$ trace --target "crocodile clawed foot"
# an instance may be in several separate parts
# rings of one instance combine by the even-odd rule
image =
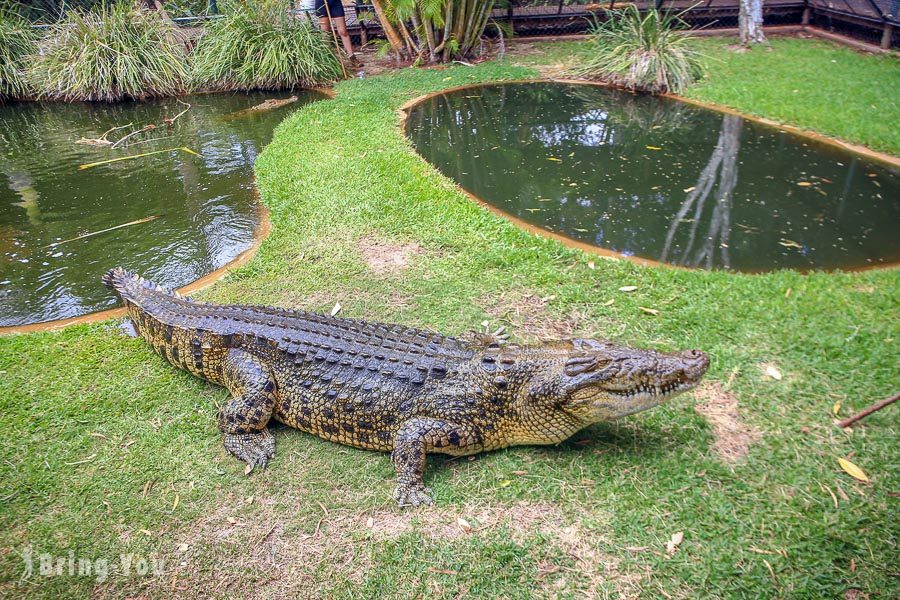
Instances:
[[[275,439],[270,431],[264,429],[258,432],[237,434],[224,434],[224,447],[236,457],[248,465],[248,472],[257,467],[265,468],[270,460],[274,457],[275,449]]]
[[[422,505],[432,505],[433,501],[430,495],[430,490],[422,484],[408,483],[398,483],[395,489],[394,496],[400,507],[416,507]]]
[[[488,333],[491,337],[495,339],[498,343],[503,344],[507,343],[510,339],[510,335],[505,326],[501,325],[494,331]]]

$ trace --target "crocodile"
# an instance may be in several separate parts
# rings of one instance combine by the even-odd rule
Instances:
[[[529,345],[512,344],[496,336],[475,331],[453,338],[421,329],[263,306],[222,305],[195,301],[118,267],[106,273],[102,280],[120,296],[137,332],[159,354],[175,366],[228,389],[231,394],[216,417],[226,450],[246,464],[246,472],[265,467],[274,456],[275,439],[267,427],[271,419],[331,441],[362,449],[389,452],[397,475],[394,497],[401,506],[433,503],[423,479],[428,452],[462,456],[511,446],[557,444],[593,423],[623,417],[656,406],[677,394],[695,387],[710,365],[708,355],[698,350],[669,353],[631,348],[595,339],[564,339]]]

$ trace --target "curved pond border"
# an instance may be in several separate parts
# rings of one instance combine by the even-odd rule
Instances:
[[[259,223],[254,232],[253,239],[251,245],[226,264],[177,290],[180,294],[187,295],[197,292],[210,286],[222,278],[230,270],[243,265],[253,258],[264,239],[268,236],[272,229],[269,209],[258,199],[257,206],[257,214],[259,218]],[[0,335],[56,330],[72,325],[79,324],[91,323],[124,316],[127,312],[123,306],[68,318],[42,322],[25,325],[0,327]]]
[[[527,222],[489,203],[448,177],[463,193],[478,205],[512,223],[517,227],[539,236],[557,241],[567,246],[607,259],[617,260],[622,259],[644,266],[658,266],[681,270],[698,270],[693,268],[675,265],[637,256],[623,254],[579,241],[559,233],[550,231]],[[821,134],[761,117],[745,114],[730,108],[673,94],[661,94],[662,97],[727,114],[734,115],[838,148],[887,164],[900,169],[900,158],[859,145],[853,144]],[[607,83],[586,80],[546,78],[502,80],[456,86],[416,97],[406,102],[397,109],[400,120],[400,126],[403,137],[409,141],[406,131],[406,123],[412,110],[421,104],[433,98],[454,92],[499,85],[534,83],[553,83],[590,86],[619,89]],[[892,268],[900,264],[895,262],[842,270],[852,272]],[[435,166],[413,149],[415,155],[437,171]],[[809,271],[796,271],[803,274]]]

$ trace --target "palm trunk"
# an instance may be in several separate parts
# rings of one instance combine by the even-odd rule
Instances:
[[[396,30],[391,24],[386,17],[383,9],[382,0],[372,0],[373,7],[387,39],[395,53],[402,57],[406,55],[405,47]]]

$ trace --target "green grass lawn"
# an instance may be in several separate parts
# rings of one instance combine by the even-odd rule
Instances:
[[[741,275],[640,267],[625,261],[597,260],[593,270],[584,254],[523,232],[470,202],[456,187],[412,152],[400,129],[396,107],[420,94],[467,83],[538,76],[535,68],[510,61],[436,70],[407,70],[341,83],[335,99],[304,106],[285,121],[257,163],[258,184],[275,226],[253,261],[201,295],[205,300],[270,304],[326,311],[339,301],[343,315],[395,321],[458,334],[486,320],[509,323],[520,338],[550,322],[559,329],[664,349],[699,347],[713,356],[705,396],[733,409],[725,425],[696,411],[691,395],[620,422],[592,427],[557,447],[515,448],[464,460],[431,459],[428,478],[437,506],[401,512],[392,501],[393,473],[388,456],[341,447],[289,429],[276,429],[277,456],[268,470],[250,475],[222,449],[213,417],[226,392],[165,365],[143,342],[123,336],[115,322],[73,327],[60,332],[0,338],[0,594],[11,597],[475,597],[745,597],[836,598],[855,588],[879,598],[895,595],[898,570],[898,435],[896,407],[874,414],[851,432],[833,425],[835,403],[843,416],[897,390],[900,272]],[[23,577],[23,550],[36,554],[110,560],[108,578],[51,575]],[[740,108],[756,98],[731,89],[743,69],[729,66],[719,84],[712,77],[693,94]],[[868,115],[870,81],[853,78],[841,95],[848,114]],[[123,575],[119,554],[163,559],[163,576]],[[754,111],[776,119],[798,114],[796,125],[814,128],[813,113],[787,96],[779,112]],[[366,250],[374,246],[405,258],[408,266],[385,271]],[[856,128],[858,141],[897,152],[896,132],[880,143],[877,129]],[[872,483],[857,483],[838,467],[837,457],[848,457],[867,472]],[[750,441],[746,456],[729,462],[717,450],[720,443]],[[886,58],[858,57],[869,69],[882,69]],[[679,531],[684,541],[669,555],[665,544]],[[726,63],[759,60],[755,54],[727,56]],[[779,382],[763,375],[770,364],[784,375]],[[889,93],[874,102],[897,109]],[[638,286],[631,295],[617,291],[623,285]],[[638,307],[659,308],[653,317]]]

